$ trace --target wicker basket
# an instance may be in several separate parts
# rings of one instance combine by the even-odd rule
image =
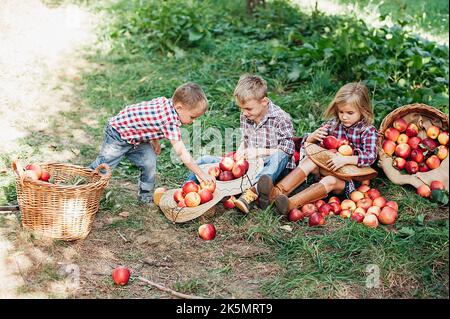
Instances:
[[[75,165],[59,163],[44,163],[39,166],[48,171],[54,180],[56,184],[33,180],[23,175],[23,169],[18,168],[17,161],[13,161],[12,166],[16,181],[17,196],[20,209],[23,227],[51,238],[69,241],[83,239],[89,234],[95,215],[98,210],[103,192],[111,177],[111,169],[105,164],[101,164],[95,171]],[[89,183],[82,185],[57,185],[57,183],[66,182],[77,177],[84,177]],[[100,170],[107,171],[103,175]]]
[[[424,138],[426,134],[424,132],[429,126],[434,125],[448,131],[449,127],[449,119],[448,115],[432,107],[425,104],[416,103],[399,107],[387,115],[382,122],[379,130],[380,136],[377,142],[380,160],[379,163],[386,175],[393,183],[401,185],[405,184],[409,184],[417,188],[421,185],[425,184],[429,185],[432,180],[441,180],[448,191],[449,163],[449,157],[445,158],[442,162],[440,167],[427,172],[421,172],[411,175],[404,175],[392,167],[393,159],[384,152],[382,146],[384,138],[384,133],[386,129],[392,126],[394,121],[399,118],[404,118],[407,122],[416,124],[421,131],[419,137]]]

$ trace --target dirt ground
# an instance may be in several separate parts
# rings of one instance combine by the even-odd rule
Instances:
[[[0,285],[0,298],[174,298],[171,294],[153,288],[136,279],[141,276],[170,288],[211,297],[246,298],[259,298],[259,281],[277,272],[273,264],[255,263],[255,259],[264,258],[268,252],[258,244],[249,245],[245,240],[242,231],[231,235],[233,226],[221,221],[222,209],[216,213],[215,222],[223,231],[212,244],[197,238],[196,225],[181,226],[171,224],[156,207],[136,206],[135,202],[122,205],[121,209],[130,213],[113,215],[100,212],[96,217],[92,231],[86,240],[68,243],[41,238],[21,228],[18,216],[13,213],[0,215]],[[43,4],[40,0],[0,1],[0,42],[2,46],[0,53],[0,141],[0,153],[11,157],[77,163],[81,145],[96,142],[81,128],[86,125],[98,126],[99,114],[93,114],[80,100],[75,93],[81,73],[94,67],[82,57],[95,41],[94,28],[99,18],[75,5],[53,6]],[[132,282],[125,288],[113,285],[110,275],[113,268],[124,263],[132,270]],[[110,188],[128,191],[134,195],[136,184],[113,181]],[[3,177],[9,171],[9,167],[0,167]],[[66,117],[67,112],[79,114],[75,117]],[[38,152],[34,151],[32,143],[38,143]]]

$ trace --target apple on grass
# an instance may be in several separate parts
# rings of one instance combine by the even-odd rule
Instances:
[[[302,213],[306,216],[304,217],[308,217],[319,210],[317,208],[313,203],[308,203],[304,205],[301,208]]]
[[[344,199],[341,204],[342,211],[343,210],[350,210],[352,211],[356,209],[356,203],[350,199]]]
[[[378,217],[373,214],[369,214],[365,216],[363,222],[364,225],[370,228],[374,228],[378,227]]]
[[[344,209],[340,212],[339,216],[340,214],[340,217],[345,218],[350,218],[352,214],[351,210],[349,209]]]
[[[337,196],[333,196],[329,198],[328,203],[329,204],[333,203],[334,202],[338,204],[340,204],[340,200]]]
[[[386,204],[386,206],[390,207],[397,211],[398,211],[398,206],[397,202],[393,201],[388,201]]]
[[[235,208],[235,202],[236,198],[234,196],[230,196],[230,197],[226,199],[223,203],[223,206],[227,209],[231,209]]]
[[[323,200],[318,200],[314,203],[318,210],[322,205],[323,205],[327,203]]]
[[[330,207],[331,205],[332,210],[335,215],[339,215],[342,209],[341,208],[340,204],[336,202],[329,203]]]
[[[381,196],[376,198],[373,201],[373,205],[382,208],[386,205],[387,201],[384,197]]]
[[[365,197],[363,193],[359,191],[355,190],[357,191],[353,191],[350,195],[350,199],[356,203],[357,202]]]
[[[292,222],[297,222],[295,221],[303,220],[305,216],[305,214],[300,210],[296,208],[295,208],[291,210],[288,215],[288,220]]]
[[[356,212],[353,212],[351,215],[351,219],[357,222],[358,223],[362,223],[364,219],[364,215],[361,214]]]
[[[372,206],[367,209],[367,214],[373,214],[377,216],[380,214],[381,210],[382,209],[378,206]]]
[[[442,190],[446,189],[445,188],[444,184],[440,181],[432,181],[430,184],[430,190],[432,191],[437,189]]]
[[[357,188],[357,192],[358,191],[364,194],[365,193],[369,190],[370,190],[370,186],[368,185],[364,185],[364,184],[362,185]]]
[[[391,207],[387,206],[385,206],[381,211],[378,217],[379,222],[385,225],[390,225],[394,223],[396,219],[398,214],[396,210]]]
[[[372,200],[369,198],[361,198],[356,204],[357,208],[360,207],[366,210],[370,207],[372,206]]]
[[[309,226],[320,226],[324,225],[325,221],[325,219],[323,215],[319,212],[315,212],[317,213],[313,213],[309,218],[308,222]]]
[[[426,198],[430,197],[431,193],[431,190],[429,186],[425,184],[419,186],[416,191],[419,196]]]
[[[202,224],[198,229],[198,233],[201,239],[202,238],[204,240],[211,240],[215,238],[216,234],[216,230],[213,224]]]
[[[370,199],[374,200],[376,198],[381,196],[381,192],[380,194],[379,190],[373,188],[371,189],[367,192],[367,193]]]
[[[116,285],[124,286],[128,283],[130,276],[130,272],[128,268],[124,266],[119,266],[114,269],[112,273],[112,278]]]
[[[319,212],[320,213],[325,217],[329,215],[333,210],[331,205],[329,204],[323,204],[325,205],[321,205],[318,210]]]

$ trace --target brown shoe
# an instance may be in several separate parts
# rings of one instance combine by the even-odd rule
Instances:
[[[285,215],[294,208],[296,208],[303,205],[323,198],[328,195],[325,185],[319,182],[312,185],[304,190],[293,196],[289,198],[285,195],[278,196],[275,200],[276,209],[278,213]]]
[[[246,214],[248,213],[250,208],[250,204],[258,198],[258,195],[256,194],[256,190],[255,190],[251,188],[245,191],[242,194],[235,202],[235,206],[244,213]]]
[[[258,181],[257,185],[257,189],[259,197],[258,196],[259,201],[259,205],[258,206],[262,209],[266,209],[271,203],[271,194],[273,191],[273,182],[270,176],[268,175],[263,175]]]

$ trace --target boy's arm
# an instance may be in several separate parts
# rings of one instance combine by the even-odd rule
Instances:
[[[171,143],[176,153],[187,168],[195,174],[203,181],[207,182],[208,183],[212,182],[213,183],[215,182],[215,178],[212,176],[203,172],[193,159],[190,154],[187,150],[182,140],[170,140]]]

